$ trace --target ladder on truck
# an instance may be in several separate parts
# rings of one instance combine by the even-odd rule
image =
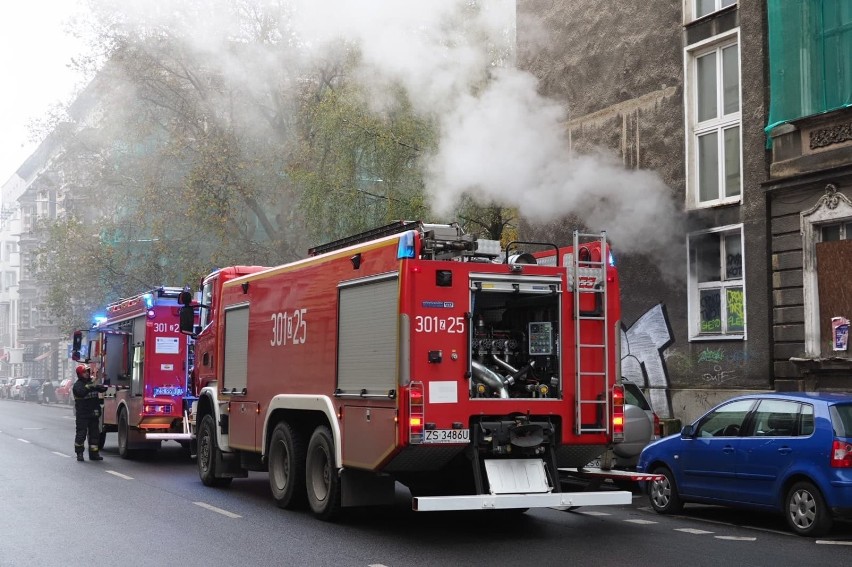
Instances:
[[[570,281],[573,298],[574,337],[576,342],[575,355],[576,378],[575,383],[575,434],[609,432],[610,403],[608,386],[611,382],[609,361],[610,347],[607,331],[611,325],[608,319],[607,270],[608,253],[606,231],[596,234],[584,234],[575,230],[573,234],[573,251],[570,267]],[[594,310],[581,310],[581,306],[588,300],[589,294],[594,294]],[[600,253],[596,259],[586,245],[598,241]],[[582,422],[591,406],[595,420]]]

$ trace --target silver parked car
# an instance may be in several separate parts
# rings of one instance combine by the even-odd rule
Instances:
[[[29,378],[16,378],[12,383],[10,389],[10,398],[13,399],[24,400],[26,391],[25,388],[25,384]]]
[[[622,383],[625,395],[625,423],[624,427],[625,435],[624,441],[613,446],[613,452],[615,456],[614,463],[616,468],[633,469],[638,462],[640,454],[643,448],[659,437],[659,418],[654,412],[639,386],[623,378]]]
[[[635,469],[642,451],[649,443],[659,438],[660,422],[647,399],[638,385],[622,377],[622,384],[625,396],[624,405],[624,438],[622,442],[614,444],[610,451],[586,465],[593,468]]]

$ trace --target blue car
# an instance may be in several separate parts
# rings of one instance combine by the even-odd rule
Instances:
[[[766,393],[736,397],[719,405],[690,425],[685,426],[680,434],[667,437],[648,445],[640,455],[637,471],[661,474],[663,479],[647,483],[651,506],[660,514],[678,513],[686,501],[783,512],[791,531],[804,536],[819,536],[829,531],[835,517],[852,517],[852,393]]]

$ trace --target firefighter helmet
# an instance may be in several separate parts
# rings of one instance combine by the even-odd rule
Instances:
[[[90,368],[85,365],[81,364],[76,367],[75,371],[77,376],[82,378],[83,377],[88,373],[90,373]]]

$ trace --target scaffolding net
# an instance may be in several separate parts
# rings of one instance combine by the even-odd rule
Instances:
[[[852,0],[767,0],[769,33],[770,111],[766,132],[782,123],[852,105]]]

